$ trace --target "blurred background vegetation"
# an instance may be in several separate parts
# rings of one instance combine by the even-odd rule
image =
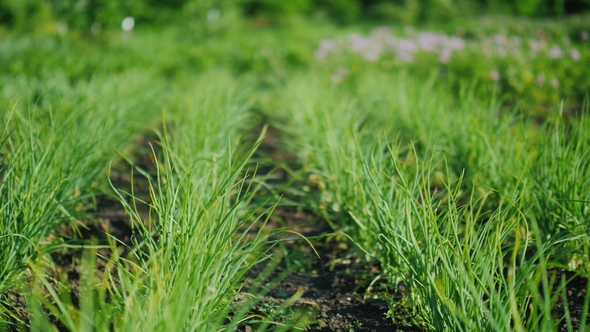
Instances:
[[[590,9],[590,0],[390,0],[124,0],[0,0],[0,26],[5,29],[29,32],[62,29],[91,29],[95,31],[104,27],[119,25],[122,19],[129,16],[142,23],[165,24],[172,22],[197,22],[205,19],[214,20],[221,17],[232,20],[243,18],[251,18],[262,24],[280,24],[295,17],[305,16],[343,24],[368,20],[375,21],[398,22],[404,24],[417,24],[421,22],[446,21],[468,15],[495,14],[503,14],[536,17],[558,16],[582,12]]]
[[[0,88],[11,86],[16,77],[46,79],[54,71],[62,72],[72,83],[83,82],[98,73],[117,73],[132,67],[157,71],[167,79],[216,67],[223,67],[237,74],[254,74],[263,78],[264,84],[273,84],[288,77],[288,73],[301,69],[325,70],[337,85],[345,78],[353,80],[355,75],[366,70],[391,71],[403,70],[426,79],[434,78],[458,91],[465,84],[475,84],[481,96],[499,95],[508,106],[520,106],[542,116],[559,101],[567,101],[566,110],[577,108],[589,94],[590,88],[587,71],[590,66],[590,0],[238,0],[0,0]]]

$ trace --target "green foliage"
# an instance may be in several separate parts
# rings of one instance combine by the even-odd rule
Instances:
[[[2,0],[0,3],[0,25],[7,25],[21,31],[33,31],[38,28],[42,28],[47,25],[52,23],[54,18],[50,5],[49,6],[45,0]]]
[[[311,2],[308,0],[280,1],[282,0],[241,0],[240,2],[246,12],[253,16],[275,21],[280,20],[283,18],[288,18],[293,16],[302,15],[308,12],[311,7]]]
[[[493,102],[480,103],[472,87],[464,87],[456,97],[447,89],[398,73],[385,75],[372,71],[353,72],[329,84],[330,72],[293,78],[283,92],[283,104],[293,107],[274,116],[278,124],[285,122],[291,148],[310,169],[321,196],[310,203],[315,210],[330,218],[334,226],[354,243],[366,257],[380,261],[393,284],[400,283],[407,290],[405,306],[425,329],[462,331],[553,330],[561,317],[554,317],[552,311],[562,286],[549,277],[551,267],[570,267],[585,276],[589,265],[587,227],[580,222],[587,212],[589,188],[587,182],[588,138],[576,130],[588,131],[586,115],[568,127],[569,141],[563,141],[563,126],[548,137],[545,130],[535,129],[533,119],[504,110],[501,116]],[[548,237],[547,227],[554,233]]]
[[[361,13],[362,7],[361,2],[353,0],[322,0],[317,2],[319,8],[324,10],[328,13],[330,17],[337,21],[342,22],[350,22],[358,18]]]
[[[91,0],[85,1],[63,0],[0,0],[0,25],[18,31],[35,31],[44,33],[69,29],[87,31],[97,31],[104,27],[119,27],[124,17],[134,17],[138,23],[150,23],[167,24],[180,21],[190,24],[221,20],[232,21],[242,15],[273,23],[285,23],[294,17],[305,16],[320,12],[326,14],[329,19],[341,23],[348,23],[363,19],[377,20],[389,24],[393,23],[410,24],[438,21],[445,22],[478,13],[482,10],[494,13],[514,14],[528,16],[559,16],[565,13],[578,13],[590,9],[590,2],[583,0],[559,1],[547,0],[505,1],[442,0],[419,1],[415,0],[369,0],[293,0],[289,1],[275,0],[130,0],[126,1],[108,0]]]
[[[570,119],[564,119],[561,113],[553,117],[544,130],[543,148],[537,150],[538,155],[532,161],[532,176],[534,188],[531,192],[531,199],[534,203],[533,210],[543,236],[547,238],[560,239],[564,237],[576,238],[577,240],[562,244],[562,251],[572,252],[576,254],[563,258],[563,263],[568,264],[574,268],[585,263],[581,258],[587,256],[590,252],[590,244],[587,237],[589,230],[586,221],[590,216],[590,209],[588,205],[590,198],[590,141],[588,134],[588,108],[587,104],[581,116]]]
[[[419,0],[407,0],[400,4],[385,1],[379,2],[367,7],[367,15],[370,17],[386,21],[391,21],[397,24],[414,24],[420,21],[422,10]]]
[[[28,304],[34,314],[29,328],[52,329],[55,321],[46,319],[46,309],[69,330],[231,330],[248,321],[263,330],[272,327],[273,319],[289,320],[281,330],[299,326],[297,314],[287,308],[302,294],[297,294],[280,306],[263,301],[260,314],[249,312],[268,290],[245,276],[253,265],[274,259],[266,247],[270,235],[261,229],[274,206],[258,201],[259,177],[253,177],[251,157],[260,142],[247,143],[243,138],[254,127],[253,112],[263,113],[282,133],[279,146],[292,152],[309,172],[302,203],[330,222],[335,232],[354,243],[360,256],[381,262],[389,283],[386,289],[404,290],[406,298],[397,303],[386,293],[392,311],[403,306],[419,327],[430,330],[552,330],[561,318],[551,312],[568,283],[555,281],[551,275],[560,267],[588,277],[590,266],[588,228],[590,192],[590,147],[588,109],[579,106],[589,87],[585,79],[590,56],[583,32],[589,29],[583,17],[551,22],[491,18],[443,27],[460,35],[465,44],[442,33],[428,34],[428,38],[462,45],[444,62],[438,52],[414,54],[408,62],[395,54],[350,53],[350,41],[384,51],[375,41],[390,40],[388,47],[420,33],[410,28],[389,40],[385,29],[374,30],[367,38],[357,34],[319,44],[323,38],[351,32],[351,28],[295,19],[273,30],[229,22],[247,2],[187,1],[135,1],[127,3],[91,2],[69,26],[89,27],[99,11],[105,25],[117,25],[128,10],[140,22],[162,22],[174,16],[193,21],[165,29],[157,25],[129,33],[106,29],[87,35],[74,30],[9,37],[0,41],[0,249],[0,292],[29,287]],[[60,226],[74,227],[98,190],[108,182],[106,171],[114,155],[130,156],[135,147],[126,139],[148,128],[158,134],[153,173],[132,164],[132,178],[145,177],[150,187],[149,215],[139,213],[140,198],[132,188],[112,187],[131,220],[134,236],[127,246],[112,239],[101,279],[96,276],[96,246],[90,243],[82,261],[81,301],[74,305],[67,280],[55,280],[46,264],[48,253],[68,245],[55,231]],[[320,9],[348,23],[369,14],[369,8],[390,8],[392,17],[409,22],[451,19],[462,13],[462,2],[430,0],[428,9],[413,1],[325,1]],[[251,7],[258,23],[314,12],[310,2],[259,1]],[[312,268],[299,251],[285,253],[288,267],[306,272]],[[68,1],[51,3],[64,12],[49,12],[49,28],[61,17],[70,17]],[[528,39],[547,43],[534,57]],[[499,43],[508,50],[526,53],[521,57],[501,55]],[[565,97],[573,101],[554,110],[554,102]],[[322,57],[316,45],[327,45],[331,53]],[[2,305],[10,305],[6,292],[0,295]],[[13,327],[1,316],[0,329]],[[155,17],[152,10],[161,12],[163,21]]]
[[[521,15],[530,16],[535,14],[539,12],[539,8],[542,2],[542,0],[525,0],[521,1],[518,1],[514,2],[515,11],[516,13]]]
[[[47,240],[49,236],[62,224],[72,224],[79,214],[78,209],[97,189],[94,183],[118,148],[123,148],[126,140],[133,132],[142,128],[137,121],[142,118],[147,125],[153,117],[154,108],[139,107],[138,100],[127,98],[131,94],[142,95],[148,100],[157,97],[159,86],[153,83],[148,89],[145,84],[151,77],[147,74],[130,72],[117,77],[96,77],[88,82],[72,87],[63,76],[57,73],[41,82],[20,77],[2,88],[2,104],[6,105],[2,112],[2,145],[0,149],[3,160],[2,181],[0,185],[0,245],[3,249],[0,258],[0,293],[15,287],[29,264],[33,264],[45,254],[62,246],[64,242]]]

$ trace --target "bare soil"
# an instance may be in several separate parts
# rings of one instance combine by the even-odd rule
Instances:
[[[389,308],[387,302],[378,296],[380,286],[385,284],[381,268],[377,262],[366,262],[358,257],[350,247],[334,236],[330,236],[331,229],[326,222],[309,213],[299,212],[293,208],[281,208],[274,212],[275,218],[271,223],[279,223],[283,227],[299,231],[304,236],[312,239],[313,249],[305,240],[286,242],[278,251],[284,251],[283,262],[269,279],[286,270],[294,270],[278,283],[273,288],[254,309],[258,314],[264,314],[269,305],[279,306],[299,291],[304,293],[294,305],[293,310],[310,312],[313,323],[304,330],[309,331],[393,331],[398,330],[415,331],[411,328],[406,329],[402,326],[396,326],[388,316]]]

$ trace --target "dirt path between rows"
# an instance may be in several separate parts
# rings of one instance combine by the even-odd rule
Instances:
[[[371,287],[376,288],[383,284],[384,279],[379,279],[381,272],[379,265],[366,263],[354,255],[351,249],[335,238],[327,235],[332,231],[325,222],[312,219],[309,214],[298,212],[288,208],[282,208],[275,211],[273,218],[281,218],[281,227],[287,227],[300,233],[311,240],[319,258],[306,241],[291,241],[283,244],[280,250],[284,255],[283,262],[276,270],[276,275],[286,269],[294,270],[278,283],[273,288],[254,309],[256,313],[265,314],[269,307],[279,307],[288,299],[299,291],[303,293],[291,309],[295,311],[301,310],[312,314],[313,323],[307,327],[304,331],[386,331],[405,330],[400,326],[395,326],[388,316],[389,308],[387,302],[377,297],[367,296],[367,291],[372,281],[377,280]],[[416,329],[405,329],[411,331]]]
[[[324,219],[308,209],[296,193],[298,189],[288,188],[279,193],[287,204],[281,204],[274,212],[267,226],[271,228],[285,228],[303,235],[312,245],[304,240],[284,242],[278,250],[283,257],[283,262],[277,268],[276,274],[288,269],[292,271],[269,292],[254,310],[264,315],[269,307],[278,307],[299,291],[304,293],[293,306],[293,310],[302,310],[312,314],[313,324],[306,327],[305,331],[418,331],[409,324],[395,325],[390,317],[388,303],[378,296],[380,287],[387,285],[378,262],[368,263],[358,257],[344,238],[334,235],[334,231]],[[267,162],[262,162],[260,169],[263,173],[272,169],[271,185],[278,188],[292,180],[291,175],[276,166],[284,164],[291,169],[300,169],[296,157],[290,153],[282,146],[280,133],[278,129],[270,127],[265,138],[257,152],[256,157]],[[302,185],[295,182],[295,187]],[[303,178],[298,182],[305,182]]]

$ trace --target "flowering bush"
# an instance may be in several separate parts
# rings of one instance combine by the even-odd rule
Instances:
[[[405,68],[417,74],[430,75],[433,71],[447,82],[457,86],[463,81],[478,82],[481,92],[486,94],[495,91],[503,92],[509,101],[522,100],[534,104],[554,103],[563,98],[580,102],[590,91],[590,81],[586,79],[590,70],[590,25],[586,31],[576,25],[577,38],[571,38],[567,31],[544,30],[536,23],[535,29],[510,33],[499,29],[495,31],[459,28],[452,34],[428,31],[417,31],[410,26],[395,34],[393,28],[383,27],[375,29],[366,35],[354,33],[340,38],[323,40],[318,46],[314,54],[320,65],[332,65],[343,69],[352,64],[361,62],[378,66],[382,69]]]

